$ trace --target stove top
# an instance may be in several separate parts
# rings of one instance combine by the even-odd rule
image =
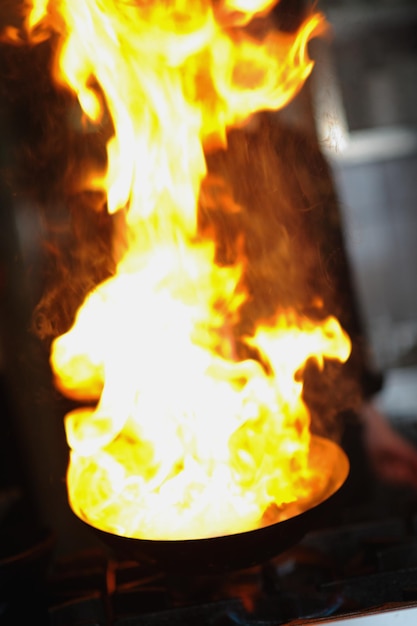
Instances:
[[[321,620],[299,620],[292,622],[293,626],[304,624],[329,626],[391,626],[394,624],[397,626],[414,626],[417,622],[417,605],[413,604],[409,606],[387,606],[373,610],[361,615],[351,615],[343,616]]]
[[[179,575],[163,572],[109,553],[105,547],[93,547],[57,558],[51,551],[53,538],[46,533],[40,535],[32,548],[26,549],[18,559],[11,557],[0,559],[0,623],[7,625],[37,622],[54,626],[176,626],[275,626],[313,624],[345,626],[396,625],[417,624],[417,511],[410,514],[321,528],[306,535],[299,544],[264,564],[244,570],[213,575]]]

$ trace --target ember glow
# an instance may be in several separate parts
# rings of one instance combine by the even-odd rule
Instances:
[[[87,119],[97,125],[106,113],[112,120],[114,133],[108,144],[108,171],[91,177],[88,185],[106,189],[109,213],[120,212],[120,226],[113,243],[118,263],[116,274],[95,288],[80,307],[72,329],[53,343],[51,362],[59,390],[89,405],[66,415],[65,426],[71,452],[68,473],[69,500],[75,514],[100,529],[125,536],[152,539],[196,538],[236,533],[258,527],[285,517],[285,507],[321,490],[329,478],[309,468],[310,419],[302,398],[302,370],[308,358],[347,360],[351,342],[333,317],[317,324],[286,309],[260,325],[252,337],[239,338],[258,352],[260,359],[237,360],[233,329],[247,295],[242,285],[243,263],[221,268],[215,261],[215,243],[198,233],[197,211],[200,188],[207,172],[205,154],[211,149],[227,146],[227,129],[244,124],[256,111],[283,107],[296,94],[313,67],[306,53],[307,41],[323,28],[323,16],[314,13],[294,36],[271,31],[260,41],[251,37],[246,25],[256,16],[264,16],[275,2],[260,0],[184,0],[133,2],[117,0],[35,0],[26,25],[36,38],[53,31],[59,36],[54,69],[56,80],[73,90]]]

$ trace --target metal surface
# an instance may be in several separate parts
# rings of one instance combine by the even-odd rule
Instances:
[[[379,609],[369,611],[364,614],[355,614],[336,617],[335,618],[315,620],[297,620],[296,625],[301,626],[304,624],[310,626],[394,626],[415,626],[417,623],[417,607],[414,603],[413,605],[401,607],[382,607]]]

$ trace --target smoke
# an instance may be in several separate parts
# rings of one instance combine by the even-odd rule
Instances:
[[[51,77],[50,68],[53,56],[54,40],[49,40],[37,46],[0,44],[0,60],[2,71],[2,80],[0,84],[2,105],[1,110],[8,128],[12,146],[9,151],[12,156],[9,166],[1,171],[1,182],[22,197],[36,214],[44,238],[37,243],[40,247],[40,262],[38,266],[26,268],[31,277],[36,274],[35,284],[40,276],[40,286],[33,295],[36,304],[33,317],[33,331],[48,344],[53,338],[68,329],[72,323],[75,312],[86,295],[92,288],[112,273],[114,266],[111,251],[111,242],[114,218],[107,215],[104,192],[86,188],[84,182],[89,172],[103,170],[106,165],[106,143],[113,130],[107,121],[95,129],[88,128],[83,121],[81,111],[75,97],[67,91],[56,86]]]
[[[203,229],[211,229],[217,241],[219,262],[230,263],[243,255],[244,261],[243,287],[249,297],[240,312],[240,321],[235,331],[237,339],[251,334],[258,321],[271,319],[277,311],[291,310],[315,320],[321,320],[330,315],[337,317],[353,341],[353,350],[347,366],[327,359],[322,372],[315,362],[308,363],[304,372],[304,397],[312,416],[312,427],[315,433],[339,438],[342,423],[336,417],[346,410],[358,408],[362,395],[361,382],[365,365],[363,343],[345,248],[338,201],[330,170],[321,152],[315,135],[284,125],[276,114],[262,114],[246,129],[234,130],[229,134],[227,150],[208,155],[209,177],[201,198],[200,221]],[[208,184],[212,181],[224,180],[223,186],[232,194],[219,193],[219,186]]]

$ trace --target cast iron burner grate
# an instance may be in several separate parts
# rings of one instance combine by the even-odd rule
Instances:
[[[154,571],[140,564],[108,556],[100,550],[85,551],[55,562],[45,583],[46,622],[53,626],[177,626],[260,626],[280,626],[297,619],[314,619],[350,613],[360,614],[370,608],[395,603],[404,604],[417,599],[417,517],[410,521],[398,518],[344,525],[337,528],[323,529],[309,534],[295,547],[264,565],[231,573],[206,576],[183,576]]]
[[[39,537],[40,544],[31,553],[31,565],[22,561],[23,571],[19,574],[19,563],[14,563],[12,581],[9,570],[3,568],[0,580],[0,624],[7,626],[35,623],[58,626],[282,626],[297,620],[314,620],[350,613],[357,616],[373,608],[395,603],[401,606],[417,602],[417,517],[415,504],[405,513],[398,509],[398,517],[374,518],[364,522],[341,521],[333,527],[319,529],[306,535],[302,541],[288,551],[260,566],[228,573],[205,575],[168,574],[108,553],[105,547],[80,551],[63,558],[53,557],[51,539],[43,535]],[[49,555],[49,569],[45,571],[45,560]]]

